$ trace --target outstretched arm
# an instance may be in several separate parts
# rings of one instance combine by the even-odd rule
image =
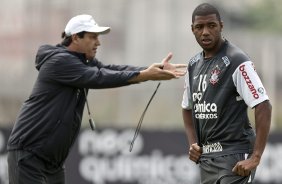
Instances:
[[[98,67],[100,69],[102,68],[111,70],[116,71],[140,71],[146,69],[147,67],[136,66],[130,65],[111,64],[105,64],[101,62],[96,59],[94,59],[88,64],[93,67]]]

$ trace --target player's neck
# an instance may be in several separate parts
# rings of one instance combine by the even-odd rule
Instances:
[[[211,50],[205,50],[203,51],[203,55],[205,60],[212,58],[218,53],[222,46],[225,41],[225,39],[223,38],[221,38],[216,46]]]

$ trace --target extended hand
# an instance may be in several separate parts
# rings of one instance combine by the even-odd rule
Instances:
[[[172,57],[172,53],[169,53],[167,57],[165,57],[162,61],[163,66],[163,70],[166,70],[171,72],[177,77],[175,78],[180,78],[178,77],[184,76],[187,71],[187,64],[175,64],[169,63],[169,62]]]
[[[141,82],[149,80],[169,80],[174,78],[178,78],[181,76],[185,75],[186,71],[187,65],[183,64],[170,64],[169,61],[172,57],[172,53],[169,53],[168,56],[163,59],[161,63],[155,63],[151,65],[151,66],[144,70],[140,71],[140,74],[133,78],[128,81],[131,82]],[[183,70],[184,67],[186,69],[184,70]],[[181,71],[180,68],[182,68],[182,69]]]
[[[168,70],[163,70],[163,65],[160,63],[155,63],[150,66],[150,67],[145,70],[144,69],[144,74],[146,73],[147,77],[148,76],[147,80],[169,80],[175,78],[177,78],[177,75],[172,72]],[[142,70],[141,73],[143,72]]]

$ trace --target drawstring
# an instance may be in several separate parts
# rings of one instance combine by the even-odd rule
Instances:
[[[143,120],[146,112],[157,91],[161,83],[162,82],[159,82],[155,90],[146,106],[146,107],[143,112],[140,118],[137,126],[135,132],[134,136],[131,142],[129,151],[131,152],[133,148],[134,143],[140,131]],[[90,126],[93,131],[96,129],[95,123],[92,117],[89,106],[87,98],[87,93],[85,88],[84,91],[86,103],[89,119]]]
[[[141,128],[141,125],[143,121],[145,114],[149,106],[157,91],[161,83],[162,82],[159,82],[156,88],[149,101],[141,116],[137,126],[135,132],[134,136],[130,144],[130,148],[129,151],[131,152],[133,148],[134,143],[138,135]]]
[[[85,97],[87,109],[88,110],[89,122],[90,126],[93,131],[96,129],[95,123],[92,117],[89,106],[87,98],[87,93],[85,88],[84,91]]]

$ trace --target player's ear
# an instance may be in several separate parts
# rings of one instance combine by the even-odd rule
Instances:
[[[72,42],[76,44],[79,38],[77,34],[73,34],[72,37]]]
[[[194,27],[192,23],[191,25],[191,30],[193,33],[194,35]]]
[[[219,25],[220,23],[220,31],[224,30],[223,29],[223,21],[220,21]]]

